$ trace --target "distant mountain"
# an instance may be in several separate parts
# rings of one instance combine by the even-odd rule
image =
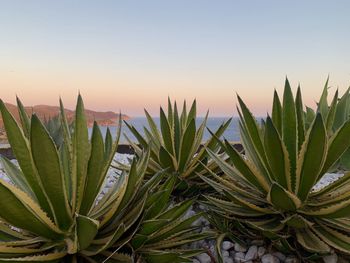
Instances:
[[[86,108],[85,112],[88,124],[91,127],[96,120],[98,124],[102,126],[116,126],[119,119],[119,114],[111,111],[104,112],[100,112],[87,109]],[[58,115],[60,110],[58,106],[38,105],[30,107],[25,107],[26,112],[30,115],[35,112],[39,118],[43,120],[44,119],[48,119]],[[17,106],[9,103],[5,103],[6,106],[13,115],[19,122],[19,116]],[[74,117],[75,111],[67,109],[64,109],[68,120],[72,120]],[[126,115],[122,114],[121,116],[123,120],[127,120],[131,118]],[[0,116],[0,128],[3,128],[3,123],[1,113]]]

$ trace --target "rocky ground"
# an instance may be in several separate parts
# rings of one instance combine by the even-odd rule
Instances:
[[[229,241],[223,241],[221,248],[221,252],[224,258],[224,263],[240,263],[244,262],[249,263],[283,263],[281,262],[290,263],[298,263],[301,261],[294,255],[287,255],[278,251],[274,250],[265,244],[263,240],[254,240],[252,241],[246,241],[249,245],[246,247],[240,245]],[[213,240],[209,240],[203,242],[201,247],[207,248],[208,252],[200,254],[193,259],[193,263],[211,263],[216,262],[215,241]],[[320,258],[320,262],[329,263],[345,263],[350,261],[339,258],[337,254],[331,254],[333,255],[326,256],[321,259]]]
[[[228,241],[224,241],[221,247],[221,251],[224,258],[224,263],[239,263],[243,262],[250,263],[256,263],[260,262],[265,263],[278,263],[282,262],[289,263],[297,263],[300,261],[293,255],[286,255],[272,249],[262,240],[245,240],[248,246],[244,247],[236,243]],[[203,248],[207,251],[193,258],[193,263],[210,263],[217,262],[217,257],[215,248],[216,246],[215,240],[210,239],[192,243],[191,248]],[[342,174],[331,173],[326,175],[315,185],[314,190],[320,189],[340,178]],[[100,198],[102,197],[114,183],[118,174],[116,171],[111,169],[108,174],[107,179],[104,185]],[[323,260],[326,263],[335,263],[339,262],[344,263],[349,261],[341,259],[335,254],[324,257]],[[126,165],[132,157],[132,155],[124,154],[116,154],[115,160]],[[194,224],[200,227],[202,231],[210,228],[209,222],[204,218],[199,218]],[[196,210],[205,208],[199,206],[191,209],[187,212],[186,217],[188,217],[196,213]],[[0,165],[0,178],[9,181],[8,178],[1,168],[1,163]],[[17,160],[12,160],[13,162],[17,164]]]

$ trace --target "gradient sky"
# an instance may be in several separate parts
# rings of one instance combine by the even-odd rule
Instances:
[[[294,89],[300,81],[305,103],[312,106],[320,94],[326,78],[330,73],[331,94],[338,86],[342,93],[350,84],[350,14],[350,1],[260,1],[209,0],[143,1],[115,1],[111,0],[87,1],[62,0],[58,1],[5,0],[0,2],[0,97],[7,102],[14,102],[16,93],[26,105],[41,104],[56,105],[60,95],[63,99],[67,108],[73,108],[78,90],[82,93],[86,107],[97,110],[119,110],[132,116],[142,115],[144,107],[154,114],[158,113],[159,104],[165,104],[168,96],[180,100],[197,98],[201,114],[209,107],[212,116],[226,116],[235,114],[236,92],[240,94],[256,115],[264,115],[270,108],[274,89],[282,91],[285,75],[289,78]]]

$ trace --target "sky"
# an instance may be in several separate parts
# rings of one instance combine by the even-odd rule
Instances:
[[[305,105],[314,106],[322,91],[326,78],[330,75],[331,95],[338,87],[341,93],[350,85],[350,36],[349,32],[350,18],[350,1],[325,1],[221,0],[168,0],[127,1],[105,0],[94,1],[82,0],[39,1],[29,0],[0,0],[0,99],[14,104],[16,93],[26,106],[40,104],[57,105],[60,95],[67,108],[74,108],[77,94],[81,93],[87,108],[103,111],[120,111],[131,116],[142,116],[144,107],[157,116],[160,105],[166,105],[168,96],[179,101],[197,99],[199,114],[203,115],[209,108],[211,116],[236,116],[237,92],[256,116],[263,116],[270,110],[274,88],[282,94],[285,77],[289,77],[294,92],[300,82]]]

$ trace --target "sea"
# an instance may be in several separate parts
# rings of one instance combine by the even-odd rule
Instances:
[[[203,141],[207,141],[210,137],[210,132],[209,134],[208,129],[214,133],[220,126],[231,117],[211,117],[207,119],[207,120],[206,128],[203,137]],[[235,142],[240,141],[239,127],[238,122],[238,118],[233,118],[229,126],[225,132],[222,137],[230,141]],[[133,126],[144,136],[143,127],[149,127],[146,117],[135,117],[126,121]],[[127,142],[123,134],[126,134],[131,140],[136,142],[136,138],[132,134],[124,122],[122,128],[122,135],[120,139],[120,143],[127,143]],[[197,117],[196,121],[196,125],[197,129],[203,121],[205,119],[202,117]],[[113,127],[109,127],[114,138],[116,134],[116,127],[112,126]],[[107,130],[107,127],[103,126],[99,128],[101,128],[101,132],[102,132],[104,136]],[[157,118],[153,118],[159,129],[159,117]],[[89,132],[91,135],[92,130],[90,127]]]

